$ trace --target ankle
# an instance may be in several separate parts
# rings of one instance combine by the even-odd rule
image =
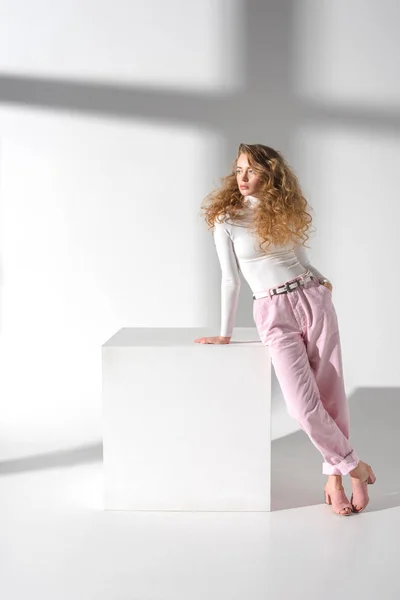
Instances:
[[[360,460],[357,466],[353,470],[349,472],[350,477],[352,478],[359,479],[365,472],[365,463],[362,463],[364,462]]]
[[[340,475],[329,475],[328,478],[327,485],[330,486],[339,488],[343,487],[342,482],[342,476]]]

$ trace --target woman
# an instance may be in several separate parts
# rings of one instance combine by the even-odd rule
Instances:
[[[324,458],[322,472],[329,476],[324,488],[326,504],[332,504],[334,513],[347,516],[364,510],[369,501],[367,484],[373,484],[376,478],[369,464],[360,460],[349,441],[350,414],[344,387],[340,340],[336,313],[332,299],[332,284],[309,261],[303,245],[309,238],[307,234],[312,219],[307,210],[308,205],[295,175],[280,152],[260,144],[240,144],[232,172],[222,179],[222,187],[205,198],[211,200],[205,208],[205,219],[210,227],[214,227],[213,236],[222,271],[221,296],[221,336],[194,339],[196,343],[229,344],[232,335],[241,284],[239,270],[253,291],[253,316],[262,343],[268,346],[272,362],[290,415],[297,421]],[[350,474],[352,486],[351,501],[346,497],[342,483],[342,475]]]

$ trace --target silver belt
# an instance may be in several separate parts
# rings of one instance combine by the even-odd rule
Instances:
[[[292,291],[298,287],[311,280],[318,280],[310,271],[307,271],[306,274],[302,275],[295,279],[282,285],[262,292],[258,292],[255,294],[253,294],[253,299],[256,299],[264,297],[271,296],[284,293],[288,293]]]

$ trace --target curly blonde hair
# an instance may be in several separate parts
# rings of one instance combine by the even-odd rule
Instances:
[[[307,212],[308,204],[302,192],[297,177],[281,153],[270,147],[260,144],[248,144],[240,143],[237,156],[233,163],[231,173],[221,178],[222,186],[208,194],[202,203],[201,210],[205,211],[204,217],[210,229],[214,227],[215,220],[223,217],[239,221],[243,218],[245,206],[244,199],[238,187],[236,176],[236,166],[240,155],[245,153],[252,169],[260,178],[260,186],[255,195],[259,200],[253,210],[253,228],[260,239],[260,249],[265,252],[271,244],[282,245],[292,241],[303,245],[311,237],[307,234],[312,222],[312,216]],[[261,247],[266,244],[266,248]]]

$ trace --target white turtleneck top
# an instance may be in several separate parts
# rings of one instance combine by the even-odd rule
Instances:
[[[308,269],[318,278],[324,277],[309,261],[306,250],[303,246],[291,242],[282,246],[271,245],[266,253],[259,249],[259,239],[246,226],[246,214],[244,220],[236,223],[214,221],[213,237],[222,272],[221,289],[221,325],[220,336],[231,337],[235,321],[241,284],[240,271],[255,295],[272,287],[276,287],[302,274]],[[251,220],[251,209],[258,200],[253,196],[246,196],[244,202],[248,215]]]

